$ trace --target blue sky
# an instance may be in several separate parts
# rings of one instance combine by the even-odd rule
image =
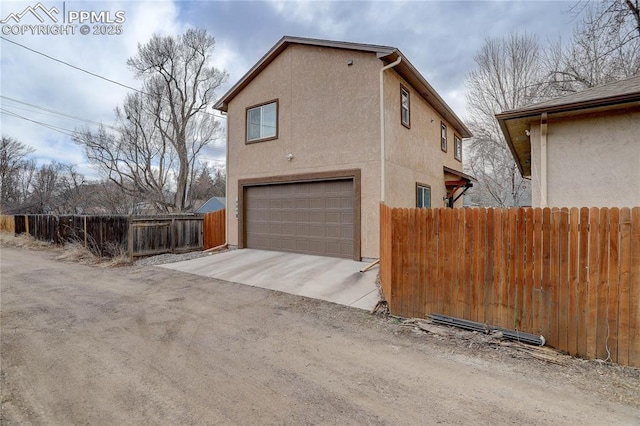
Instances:
[[[77,31],[71,35],[10,34],[12,28],[3,28],[2,37],[61,60],[129,86],[139,87],[140,83],[126,67],[126,59],[136,53],[137,44],[146,42],[153,33],[178,34],[190,27],[204,28],[217,38],[213,64],[228,71],[230,81],[218,92],[219,97],[284,35],[329,39],[394,46],[402,51],[462,119],[466,117],[465,78],[474,66],[473,57],[487,37],[500,37],[516,30],[535,34],[542,44],[559,38],[568,39],[575,22],[568,10],[575,2],[550,1],[257,1],[41,1],[42,5],[49,10],[108,12],[112,18],[117,11],[125,11],[121,35],[82,35]],[[2,134],[13,137],[35,148],[34,156],[41,162],[58,161],[77,164],[80,171],[91,178],[97,177],[65,130],[95,125],[14,102],[17,100],[65,114],[108,125],[113,122],[113,109],[123,101],[128,89],[91,76],[1,39],[0,83],[1,103],[0,125]],[[37,5],[38,1],[3,1],[0,5],[0,19]],[[224,140],[220,139],[205,155],[205,160],[218,163],[224,156]],[[61,133],[17,117],[13,114],[56,127]],[[18,24],[39,24],[33,16],[25,15]],[[15,25],[14,20],[4,25]]]

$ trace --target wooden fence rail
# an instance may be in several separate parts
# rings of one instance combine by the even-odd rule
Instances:
[[[578,356],[610,360],[625,365],[640,366],[640,208],[466,209],[393,209],[381,204],[381,253],[380,276],[384,293],[392,313],[408,317],[425,317],[431,313],[438,313],[531,333],[544,335],[548,345]]]

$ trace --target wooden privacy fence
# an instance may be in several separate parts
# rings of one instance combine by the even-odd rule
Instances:
[[[215,212],[206,213],[204,216],[204,243],[203,247],[205,250],[217,247],[223,245],[226,241],[226,217],[225,210],[223,209]]]
[[[217,247],[225,242],[225,212],[223,210],[206,215],[206,224],[202,215],[185,214],[181,215],[149,216],[91,216],[69,215],[30,215],[0,216],[0,230],[20,234],[25,233],[37,239],[50,242],[57,245],[73,242],[80,243],[97,254],[111,256],[127,252],[131,258],[167,253],[179,253],[203,249],[204,241],[209,245],[205,248]]]
[[[74,242],[82,244],[96,254],[111,256],[118,254],[127,247],[127,234],[129,222],[128,216],[91,216],[69,215],[14,215],[16,234],[26,233],[37,239],[50,242],[57,245]]]
[[[169,253],[183,253],[203,249],[203,217],[199,215],[168,215],[166,216],[132,217],[129,229],[129,251],[131,258]]]
[[[14,216],[10,215],[0,215],[0,231],[5,232],[15,232],[15,225]]]
[[[424,317],[433,312],[531,333],[544,335],[548,345],[578,356],[611,360],[620,364],[640,367],[640,208],[578,208],[460,209],[393,209],[381,204],[381,251],[380,276],[384,293],[392,313],[407,317]]]

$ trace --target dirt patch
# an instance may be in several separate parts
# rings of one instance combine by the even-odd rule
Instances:
[[[82,244],[73,242],[58,246],[46,241],[38,240],[26,234],[16,235],[12,233],[0,232],[0,245],[4,247],[13,247],[32,250],[45,250],[55,254],[55,259],[60,260],[88,265],[92,265],[104,267],[113,267],[126,265],[130,264],[130,260],[127,254],[119,250],[115,256],[98,256]]]
[[[640,424],[639,370],[569,358],[558,363],[539,360],[517,349],[481,341],[486,337],[426,332],[396,318],[377,317],[357,309],[154,267],[135,266],[103,268],[54,259],[55,253],[2,246],[1,269],[1,424],[452,424]]]

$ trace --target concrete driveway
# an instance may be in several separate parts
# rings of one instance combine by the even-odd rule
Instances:
[[[240,249],[220,253],[192,260],[162,265],[161,267],[232,282],[244,284],[332,302],[343,305],[370,310],[376,305],[378,298],[376,279],[378,266],[365,273],[358,272],[369,264],[368,263],[336,258],[250,249]]]

